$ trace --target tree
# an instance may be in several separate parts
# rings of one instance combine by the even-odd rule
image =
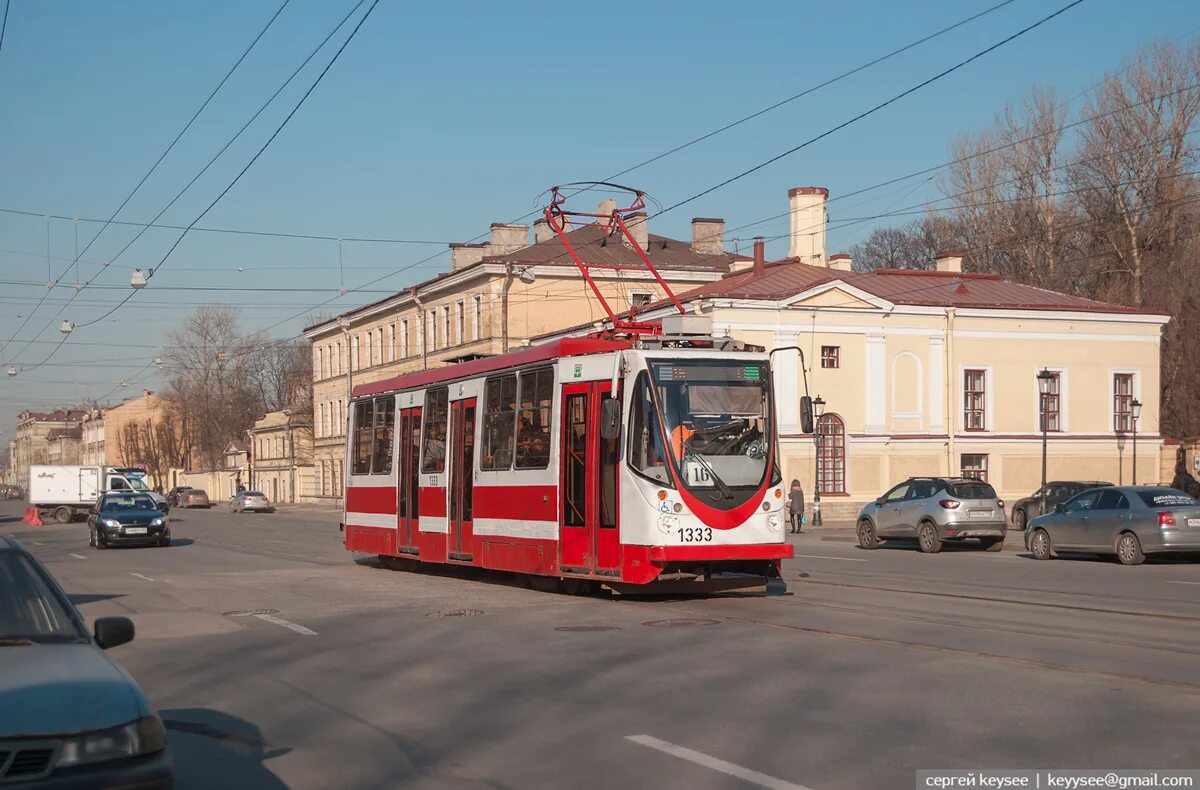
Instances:
[[[936,254],[962,246],[961,230],[953,220],[931,214],[896,228],[878,228],[864,241],[850,249],[854,269],[858,271],[872,271],[883,268],[894,269],[932,269]]]

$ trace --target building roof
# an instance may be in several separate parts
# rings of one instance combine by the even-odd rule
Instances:
[[[397,291],[397,293],[346,311],[303,328],[303,333],[333,322],[341,317],[354,314],[379,306],[406,292],[417,291],[452,276],[491,264],[514,263],[520,265],[553,265],[574,266],[573,262],[558,237],[554,237],[507,253],[484,256],[480,261],[460,269],[441,272],[433,277]],[[729,272],[732,262],[748,260],[745,256],[728,253],[714,255],[693,252],[689,242],[649,233],[647,237],[648,245],[647,255],[659,270],[707,272]],[[567,237],[585,262],[596,264],[616,264],[632,266],[644,266],[639,256],[616,235],[604,241],[604,229],[598,224],[587,224],[567,232]]]
[[[22,412],[19,416],[19,421],[25,421],[29,420],[45,422],[50,422],[79,420],[86,416],[87,411],[82,409],[63,409],[59,408],[51,412],[42,412],[28,411]]]
[[[691,290],[679,296],[680,300],[716,297],[775,300],[786,299],[820,285],[839,281],[893,304],[968,308],[1012,309],[1133,314],[1160,314],[1159,311],[1112,304],[1008,281],[996,274],[884,269],[868,272],[850,272],[798,263],[793,258],[767,264],[763,274],[757,276],[751,268]]]
[[[58,439],[80,439],[82,436],[82,428],[66,428],[64,429],[53,429],[48,432],[47,436],[47,440],[52,441]]]
[[[648,233],[646,255],[658,269],[728,272],[732,262],[744,258],[735,254],[725,253],[718,255],[693,252],[689,242]],[[566,236],[581,258],[587,263],[602,264],[615,264],[634,267],[644,266],[640,256],[629,246],[622,242],[623,237],[618,233],[607,238],[604,226],[592,223],[584,225],[568,232]],[[557,235],[513,252],[483,256],[481,263],[514,263],[522,265],[575,265]]]
[[[227,454],[231,452],[249,452],[249,446],[238,440],[232,440],[226,447],[224,452]]]

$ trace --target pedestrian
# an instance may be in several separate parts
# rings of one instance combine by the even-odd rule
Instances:
[[[801,527],[805,524],[804,509],[804,493],[801,485],[799,479],[793,479],[790,488],[789,507],[791,523],[791,532],[797,534],[801,532]]]

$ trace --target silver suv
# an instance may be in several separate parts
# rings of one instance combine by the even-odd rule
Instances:
[[[988,551],[1002,551],[1007,528],[1003,502],[989,484],[971,478],[909,478],[860,510],[857,523],[858,545],[865,549],[876,549],[882,540],[915,538],[924,553],[939,552],[944,542],[975,538]]]

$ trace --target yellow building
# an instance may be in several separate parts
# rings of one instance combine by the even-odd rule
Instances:
[[[364,383],[461,360],[500,353],[528,342],[528,338],[577,324],[582,320],[598,321],[605,315],[552,230],[541,220],[534,224],[532,245],[527,225],[493,224],[487,244],[453,244],[451,270],[387,298],[306,328],[305,334],[313,346],[313,414],[315,485],[317,498],[340,498],[344,484],[345,426],[350,381]],[[723,221],[719,219],[694,218],[690,242],[649,234],[643,215],[626,220],[634,237],[673,290],[680,292],[717,279],[748,259],[723,252]],[[606,300],[618,311],[655,302],[664,294],[648,272],[606,270],[592,273]],[[588,263],[641,266],[641,258],[619,236],[607,237],[599,225],[586,224],[569,231],[569,239]],[[612,211],[613,201],[602,201],[597,212]]]
[[[50,434],[60,436],[62,432],[77,429],[86,412],[81,409],[58,409],[51,412],[22,411],[18,416],[15,436],[10,448],[11,462],[17,483],[22,489],[29,490],[29,466],[51,463]],[[56,438],[54,452],[57,459],[54,463],[78,463],[78,459],[63,461],[63,448],[61,442]],[[77,455],[78,439],[75,443]]]
[[[301,413],[288,409],[266,413],[247,432],[250,448],[250,479],[247,485],[252,490],[262,491],[273,503],[291,503],[313,499],[315,494],[313,475],[313,444],[311,414],[307,410]]]
[[[1041,396],[1036,375],[1045,369],[1052,376],[1046,398],[1048,479],[1106,480],[1115,483],[1133,483],[1135,403],[1141,404],[1136,424],[1137,483],[1160,483],[1163,440],[1160,434],[1160,337],[1169,317],[1008,282],[995,275],[962,273],[960,254],[939,255],[934,270],[852,271],[849,255],[824,255],[824,189],[811,187],[792,190],[792,256],[769,264],[761,262],[680,296],[686,307],[712,316],[714,332],[773,349],[778,423],[785,480],[799,479],[811,498],[817,475],[815,437],[801,432],[799,400],[806,376],[809,393],[827,403],[820,422],[820,486],[825,518],[852,518],[860,506],[911,475],[962,475],[988,480],[1006,500],[1032,494],[1041,483]],[[668,309],[655,305],[646,317],[662,316]]]

